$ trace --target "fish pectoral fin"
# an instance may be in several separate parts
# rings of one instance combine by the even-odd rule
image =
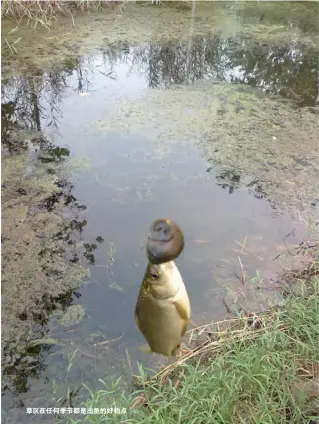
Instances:
[[[140,325],[137,313],[137,311],[135,311],[135,315],[134,316],[137,327],[140,328]]]
[[[180,317],[184,322],[181,335],[183,337],[187,329],[189,323],[189,319],[187,311],[183,304],[176,301],[173,302]]]
[[[188,322],[189,321],[189,317],[187,311],[185,307],[181,302],[175,301],[172,303],[174,304],[179,315],[182,319]]]
[[[146,345],[143,345],[139,347],[140,351],[142,351],[144,353],[153,353],[152,350],[148,344],[144,344]]]

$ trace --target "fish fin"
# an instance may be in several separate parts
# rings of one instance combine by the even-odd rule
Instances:
[[[184,336],[186,332],[188,327],[189,321],[187,320],[188,321],[184,321],[184,323],[181,334],[182,338]]]
[[[140,329],[140,325],[138,317],[137,311],[136,309],[135,314],[134,316],[137,327]]]
[[[153,353],[152,350],[148,344],[144,344],[146,345],[143,345],[139,347],[140,351],[142,351],[144,353]]]
[[[174,356],[176,356],[178,351],[180,347],[180,344],[179,344],[172,350],[171,355],[172,356],[176,357]]]
[[[182,335],[182,338],[186,332],[189,322],[189,317],[186,309],[183,305],[183,304],[176,301],[173,302],[179,315],[182,319],[184,322],[181,335]]]
[[[140,318],[139,309],[139,303],[136,304],[135,312],[134,316],[136,325],[139,330],[143,333],[142,329],[143,325],[143,324]]]
[[[142,351],[144,353],[152,353],[152,350],[148,344],[146,344],[139,347],[140,351]],[[138,316],[137,309],[136,307],[134,318],[135,316],[135,321],[138,328],[141,332],[141,328],[140,323]]]

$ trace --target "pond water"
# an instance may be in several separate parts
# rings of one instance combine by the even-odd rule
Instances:
[[[71,389],[76,407],[87,394],[81,387],[82,381],[94,389],[101,387],[97,380],[124,374],[125,385],[130,383],[129,364],[136,372],[137,361],[154,368],[164,359],[142,353],[138,348],[144,341],[133,320],[136,299],[146,266],[145,244],[149,224],[158,217],[168,217],[176,221],[184,231],[186,241],[185,250],[177,262],[188,290],[192,306],[192,319],[198,324],[223,319],[227,313],[225,304],[234,309],[257,310],[278,301],[276,274],[281,269],[279,261],[274,259],[287,245],[299,243],[307,230],[307,216],[317,216],[317,181],[318,55],[316,14],[318,5],[292,2],[255,4],[247,3],[146,6],[126,4],[125,8],[75,15],[75,27],[69,18],[59,18],[49,32],[42,27],[35,33],[24,27],[19,30],[23,37],[17,56],[3,55],[2,107],[4,150],[22,140],[27,142],[28,150],[4,155],[3,188],[4,203],[3,228],[9,228],[9,217],[21,207],[21,202],[11,203],[10,192],[23,194],[26,175],[57,175],[59,181],[67,175],[67,191],[58,201],[47,195],[40,199],[38,191],[27,200],[33,205],[19,222],[35,219],[44,199],[49,215],[63,198],[63,207],[55,212],[77,230],[76,244],[85,248],[68,260],[89,269],[89,274],[64,295],[63,283],[47,289],[55,299],[45,319],[29,318],[30,306],[26,312],[11,313],[15,303],[25,303],[34,289],[43,303],[43,293],[35,281],[16,277],[16,267],[3,268],[3,321],[9,335],[5,339],[2,391],[3,419],[13,423],[29,422],[25,407],[61,407]],[[7,322],[10,316],[17,328],[28,323],[24,334],[18,335],[27,342],[18,348],[15,333]],[[9,240],[23,241],[13,225],[3,241],[3,251],[9,251]],[[39,338],[39,334],[52,341],[30,349],[28,340]],[[48,146],[59,159],[58,164],[44,155],[39,162],[39,152],[47,152]],[[34,416],[34,422],[53,422],[53,416]],[[8,20],[2,29],[5,36],[14,24]],[[45,223],[40,231],[54,234]],[[247,274],[247,285],[240,281],[243,271]],[[4,287],[18,285],[23,285],[13,292]],[[39,274],[33,274],[31,280],[39,280]],[[17,180],[10,186],[14,173]]]

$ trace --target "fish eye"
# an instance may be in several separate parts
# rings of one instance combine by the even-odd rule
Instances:
[[[159,277],[159,273],[155,271],[154,271],[150,273],[152,278],[154,279],[158,279]]]
[[[152,264],[151,266],[150,264],[149,270],[149,274],[153,280],[157,280],[159,277],[159,271],[157,267]]]

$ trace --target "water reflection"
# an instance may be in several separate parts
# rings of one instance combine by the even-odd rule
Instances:
[[[131,57],[132,65],[144,72],[150,88],[170,88],[177,84],[191,84],[203,78],[215,81],[237,82],[260,88],[264,91],[273,94],[279,94],[294,100],[300,105],[314,105],[317,93],[317,82],[318,64],[315,50],[311,51],[297,41],[292,41],[285,46],[261,45],[249,37],[224,38],[208,35],[204,37],[198,36],[193,38],[190,52],[188,48],[188,42],[171,41],[165,44],[158,44],[131,49]]]
[[[260,44],[250,37],[246,36],[227,38],[205,35],[207,36],[195,36],[192,41],[191,50],[188,52],[188,42],[172,41],[165,43],[133,47],[124,42],[109,45],[101,50],[104,69],[100,73],[109,78],[116,78],[115,67],[119,64],[128,64],[128,75],[137,71],[145,75],[149,87],[167,89],[179,84],[191,84],[203,78],[215,81],[237,82],[259,88],[272,94],[279,94],[292,100],[301,106],[315,104],[318,90],[318,69],[317,52],[292,39],[286,46]],[[90,90],[95,69],[90,58],[67,59],[59,68],[43,74],[38,69],[30,69],[28,76],[19,75],[3,81],[2,90],[2,114],[12,114],[10,125],[23,125],[40,130],[40,115],[47,114],[49,126],[53,126],[57,130],[60,113],[59,106],[66,88],[67,77],[73,76],[74,90],[82,93]],[[5,138],[6,126],[2,130]]]
[[[2,89],[2,102],[1,106],[2,116],[2,141],[10,151],[15,150],[19,147],[14,144],[15,136],[14,131],[27,128],[41,132],[41,121],[47,118],[47,126],[52,128],[53,131],[58,131],[59,117],[61,116],[60,105],[63,98],[63,94],[67,86],[66,83],[67,78],[79,69],[78,59],[71,62],[67,61],[61,69],[55,69],[50,72],[43,73],[41,70],[31,68],[28,75],[20,74],[3,80]],[[80,70],[81,76],[79,86],[83,87],[85,84],[85,78]],[[40,149],[43,144],[40,139],[36,141],[40,141]]]

